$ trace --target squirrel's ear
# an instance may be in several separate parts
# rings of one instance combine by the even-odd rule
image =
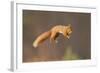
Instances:
[[[71,24],[68,24],[69,27],[71,27]]]
[[[71,26],[71,24],[68,24],[69,29]]]

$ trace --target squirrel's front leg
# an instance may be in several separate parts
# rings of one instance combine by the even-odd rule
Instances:
[[[69,39],[70,37],[65,31],[63,34],[65,37]]]
[[[68,40],[70,37],[68,34],[67,36]]]

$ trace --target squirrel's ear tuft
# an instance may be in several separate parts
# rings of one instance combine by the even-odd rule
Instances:
[[[69,27],[71,27],[71,24],[68,24]]]
[[[69,24],[65,27],[70,28],[71,28],[71,24]]]

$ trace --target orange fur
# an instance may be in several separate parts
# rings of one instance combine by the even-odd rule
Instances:
[[[58,26],[55,26],[50,30],[46,32],[45,32],[39,36],[37,38],[33,43],[33,46],[36,47],[41,43],[47,39],[50,38],[51,41],[55,41],[59,34],[63,34],[64,36],[65,37],[69,39],[70,37],[71,32],[72,34],[72,30],[71,25],[66,26],[60,25],[56,25]]]

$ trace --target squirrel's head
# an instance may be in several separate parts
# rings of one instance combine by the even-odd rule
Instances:
[[[72,33],[72,28],[71,24],[70,24],[66,26],[66,33],[69,38]]]

